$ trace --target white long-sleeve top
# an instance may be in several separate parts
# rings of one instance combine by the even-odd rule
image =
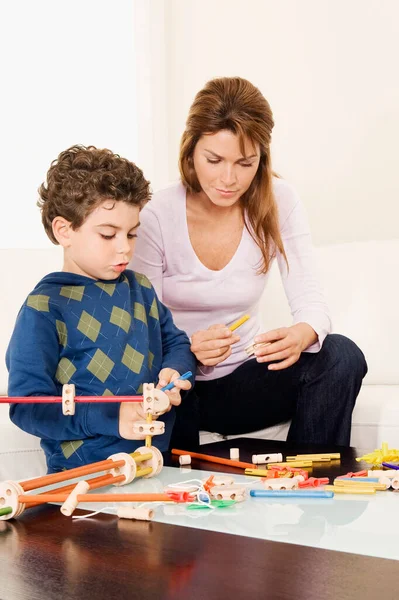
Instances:
[[[269,273],[261,274],[256,273],[263,261],[261,251],[244,226],[240,244],[230,262],[220,271],[210,270],[199,260],[190,242],[186,213],[186,190],[180,182],[154,194],[153,199],[142,209],[135,253],[131,266],[134,270],[145,274],[153,284],[161,301],[171,309],[176,325],[190,336],[196,331],[204,329],[215,323],[231,324],[247,312],[252,317],[239,328],[240,341],[233,345],[231,356],[215,367],[198,368],[197,380],[210,380],[227,375],[248,359],[245,349],[261,331],[259,313],[261,296],[267,284]],[[318,341],[308,348],[306,352],[318,352],[331,328],[330,315],[313,264],[313,251],[309,227],[303,206],[295,190],[283,179],[273,178],[274,195],[278,208],[280,230],[289,266],[288,270],[284,258],[277,250],[276,257],[294,323],[304,322],[309,324],[318,335]]]

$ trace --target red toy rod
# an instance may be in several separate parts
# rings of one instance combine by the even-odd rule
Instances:
[[[139,396],[75,396],[75,403],[87,403],[132,402],[143,402],[143,395]],[[31,396],[29,397],[0,397],[0,403],[62,403],[62,397],[48,396],[43,397],[37,396]]]

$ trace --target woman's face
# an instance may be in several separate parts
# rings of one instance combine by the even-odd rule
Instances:
[[[202,136],[197,143],[193,155],[194,168],[201,187],[203,191],[214,205],[222,207],[229,207],[235,204],[248,189],[258,169],[260,158],[260,152],[259,145],[253,145],[249,139],[245,138],[245,156],[241,153],[238,136],[227,130],[222,130],[214,134],[207,134]]]

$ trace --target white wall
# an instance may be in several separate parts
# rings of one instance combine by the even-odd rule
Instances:
[[[398,237],[399,205],[398,151],[399,129],[399,2],[392,0],[210,0],[168,0],[166,18],[168,58],[168,115],[169,133],[168,180],[176,179],[178,147],[188,110],[195,94],[210,77],[238,75],[247,78],[259,87],[271,104],[276,121],[272,150],[275,169],[297,187],[307,207],[315,242],[319,244],[331,242]]]
[[[134,33],[134,4],[132,0],[34,0],[13,0],[1,3],[0,16],[1,25],[0,52],[2,58],[0,126],[1,134],[0,166],[1,182],[1,205],[3,223],[0,247],[46,247],[50,245],[41,225],[39,210],[36,206],[37,189],[44,178],[51,161],[63,150],[76,143],[106,147],[132,160],[138,160]]]

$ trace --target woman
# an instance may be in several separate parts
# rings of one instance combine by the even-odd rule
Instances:
[[[181,142],[180,161],[181,182],[157,193],[143,210],[133,267],[149,277],[162,301],[171,309],[176,324],[191,336],[191,348],[199,363],[195,389],[189,393],[178,412],[174,434],[175,446],[185,448],[194,447],[198,441],[198,429],[215,431],[225,435],[243,434],[292,419],[288,440],[292,442],[349,445],[352,411],[367,367],[363,354],[352,341],[342,336],[329,334],[331,327],[327,306],[313,269],[311,236],[302,204],[291,186],[273,174],[270,156],[271,133],[274,124],[270,106],[257,88],[243,78],[212,79],[197,95],[191,107]],[[293,325],[266,332],[260,330],[259,305],[271,264],[276,257],[293,318]],[[233,334],[227,327],[245,312],[252,317]],[[244,350],[255,342],[255,353],[250,357]]]

